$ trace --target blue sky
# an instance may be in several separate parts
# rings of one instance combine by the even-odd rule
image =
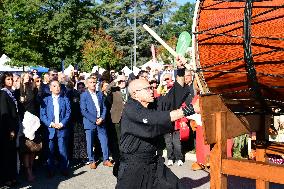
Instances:
[[[187,2],[195,2],[197,0],[176,0],[176,2],[180,5],[182,5],[186,3]]]

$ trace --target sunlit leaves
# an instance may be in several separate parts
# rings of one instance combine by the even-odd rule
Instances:
[[[96,65],[107,69],[108,68],[114,68],[120,63],[122,56],[122,51],[120,51],[116,50],[115,44],[111,36],[106,34],[103,29],[99,29],[97,30],[93,30],[92,32],[91,39],[86,41],[84,44],[84,47],[82,51],[83,55],[83,63],[82,68],[86,71],[91,71],[94,65],[95,66]]]

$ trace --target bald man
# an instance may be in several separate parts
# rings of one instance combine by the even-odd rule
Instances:
[[[138,79],[131,82],[128,89],[131,97],[128,100],[123,111],[121,123],[121,133],[120,144],[121,158],[117,181],[116,189],[163,188],[163,189],[172,188],[179,188],[179,184],[178,179],[175,174],[171,172],[171,170],[164,165],[164,161],[162,157],[156,154],[159,140],[158,137],[173,130],[173,126],[171,122],[183,117],[185,112],[181,109],[170,111],[157,111],[148,109],[148,104],[154,101],[153,91],[149,83],[145,80]]]

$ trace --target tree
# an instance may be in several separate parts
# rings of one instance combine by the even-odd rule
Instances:
[[[0,53],[6,53],[12,60],[12,64],[17,65],[42,65],[48,67],[60,68],[63,59],[66,65],[81,63],[83,59],[82,52],[83,47],[86,41],[91,40],[92,29],[102,28],[112,37],[113,47],[116,53],[120,54],[119,64],[115,64],[110,61],[110,66],[117,66],[122,67],[129,64],[131,60],[130,54],[133,47],[133,42],[134,34],[133,29],[134,19],[134,7],[137,7],[137,64],[140,65],[148,61],[151,57],[150,44],[157,44],[156,40],[142,28],[142,24],[146,24],[157,32],[163,39],[168,40],[174,36],[177,37],[182,31],[191,29],[191,25],[193,13],[193,4],[187,3],[179,8],[171,18],[171,11],[175,5],[171,0],[102,0],[100,4],[96,4],[94,0],[50,0],[46,1],[36,0],[19,0],[15,1],[5,0],[0,0]],[[107,66],[103,62],[102,66]]]
[[[49,52],[48,54],[45,54],[45,64],[49,67],[55,67],[60,68],[61,63],[64,59],[65,65],[74,64],[72,65],[82,62],[82,57],[81,50],[85,41],[85,40],[89,39],[91,29],[97,27],[98,20],[96,9],[96,5],[89,0],[68,0],[70,1],[62,0],[51,0],[44,5],[42,21],[41,28],[42,26],[42,34],[41,36],[45,38],[45,47],[44,51]]]
[[[166,64],[171,64],[174,60],[172,55],[161,45],[159,46],[158,47],[156,51],[158,59],[160,59]],[[167,44],[174,49],[175,49],[177,42],[177,38],[174,36],[173,35],[171,39],[170,37],[170,39],[166,41]]]
[[[26,0],[22,0],[14,1],[4,0],[2,6],[3,15],[1,24],[2,28],[2,41],[4,52],[11,58],[13,65],[34,65],[42,61],[42,55],[37,51],[38,45],[37,45],[39,38],[39,32],[37,27],[35,23],[37,22],[39,12],[40,2],[38,1]]]
[[[194,7],[195,5],[189,2],[179,7],[176,12],[174,12],[168,23],[164,24],[163,27],[164,35],[164,39],[166,39],[168,44],[174,49],[175,49],[179,35],[184,31],[188,31],[191,35],[192,31],[192,21],[194,13]],[[162,60],[163,61],[168,64],[174,61],[172,56],[164,47],[160,45],[157,50],[157,54]]]
[[[165,25],[165,31],[167,31],[167,37],[171,38],[173,35],[177,37],[184,31],[186,31],[190,33],[191,35],[192,31],[192,22],[194,14],[195,4],[193,3],[188,2],[186,3],[178,8],[178,9],[173,15],[170,19],[169,23]]]
[[[118,63],[119,63],[122,57],[122,51],[120,51],[116,50],[114,41],[113,41],[111,36],[106,34],[103,29],[100,28],[100,29],[92,31],[91,39],[86,41],[84,44],[84,47],[82,51],[83,55],[83,63],[82,67],[84,71],[91,71],[94,65],[95,66],[96,65],[103,68],[108,69],[117,67]]]
[[[12,58],[12,64],[17,65],[43,65],[47,67],[51,67],[60,68],[62,59],[65,61],[66,65],[80,63],[82,59],[81,49],[85,40],[89,39],[91,29],[96,28],[99,21],[96,5],[90,0],[51,0],[47,1],[33,0],[16,0],[18,1],[3,0],[3,13],[2,22],[3,34],[4,50],[7,55]]]
[[[138,45],[137,54],[137,64],[140,65],[146,62],[150,59],[151,55],[151,51],[150,50],[151,44],[156,44],[157,42],[153,39],[151,35],[143,29],[142,25],[146,24],[153,29],[160,35],[163,37],[163,33],[164,33],[162,25],[164,24],[166,19],[171,13],[170,9],[176,5],[169,0],[104,0],[100,7],[102,10],[102,22],[100,25],[105,29],[108,34],[112,36],[119,50],[123,51],[123,57],[121,61],[123,65],[129,65],[130,61],[130,53],[133,46],[134,30],[133,32],[134,16],[134,11],[135,5],[137,12],[137,47]]]
[[[3,25],[4,19],[3,21],[4,16],[3,18],[4,12],[3,2],[4,1],[0,0],[0,36],[3,36]],[[0,57],[4,52],[3,37],[0,37]]]

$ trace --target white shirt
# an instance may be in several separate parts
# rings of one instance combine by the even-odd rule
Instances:
[[[54,109],[54,116],[55,120],[54,118],[54,123],[56,124],[60,123],[59,116],[59,98],[58,94],[57,96],[52,94],[53,103]]]
[[[97,92],[93,92],[89,91],[91,95],[93,101],[96,107],[97,113],[97,118],[100,118],[100,108],[98,100],[96,93]]]

